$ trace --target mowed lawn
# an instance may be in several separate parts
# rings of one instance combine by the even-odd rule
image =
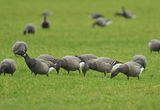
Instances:
[[[160,110],[160,53],[150,53],[148,46],[149,41],[154,38],[160,38],[160,0],[78,0],[4,0],[0,0],[0,61],[6,58],[12,58],[16,60],[17,64],[17,70],[12,78],[10,75],[0,76],[0,110],[99,110]],[[58,76],[55,71],[51,72],[48,77],[39,75],[36,77],[31,74],[25,63],[23,58],[14,56],[11,50],[12,44],[18,40],[22,40],[28,43],[28,54],[32,57],[36,57],[42,54],[48,53],[58,58],[60,58],[66,55],[78,55],[86,53],[91,53],[101,57],[110,57],[125,62],[129,61],[135,54],[142,54],[146,56],[148,63],[147,68],[140,77],[140,81],[136,78],[131,78],[127,80],[126,76],[120,73],[117,77],[110,79],[110,73],[105,78],[102,73],[101,73],[90,70],[85,77],[77,72],[72,72],[68,75],[62,68]],[[98,12],[113,20],[113,22],[110,26],[103,28],[96,27],[95,29],[91,28],[92,20],[87,16],[93,12]],[[113,15],[119,10],[122,5],[136,14],[138,18],[131,20],[126,20]],[[47,9],[53,12],[53,16],[48,17],[51,23],[51,28],[47,30],[42,30],[40,26],[43,18],[40,14]],[[22,33],[26,23],[32,23],[36,25],[37,30],[35,35],[24,36]]]

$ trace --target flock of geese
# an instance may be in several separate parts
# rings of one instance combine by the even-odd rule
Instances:
[[[94,20],[94,21],[92,25],[93,29],[94,28],[97,26],[101,27],[110,26],[108,25],[112,24],[112,20],[107,18],[103,15],[99,13],[92,13],[88,16]],[[136,15],[132,13],[131,12],[126,10],[125,7],[122,6],[122,7],[120,11],[115,13],[116,16],[119,16],[127,19],[131,19],[136,18]],[[47,21],[48,16],[50,16],[53,14],[51,13],[52,12],[46,11],[42,13],[42,15],[44,18],[43,23],[42,21],[41,27],[44,29],[50,28],[50,24],[48,20]],[[31,24],[28,24],[26,25],[23,33],[24,35],[29,34],[35,34],[36,30],[35,25],[30,23]]]
[[[27,52],[28,48],[28,46],[26,42],[22,41],[17,41],[13,44],[12,49],[13,53],[17,56],[21,56],[24,60],[31,73],[34,73],[36,77],[38,73],[40,75],[44,75],[48,76],[51,71],[55,70],[58,75],[60,73],[60,69],[62,68],[67,71],[68,75],[71,71],[77,71],[80,73],[82,72],[85,77],[89,69],[103,73],[105,77],[107,73],[111,73],[110,79],[116,76],[120,73],[122,73],[128,77],[126,78],[132,77],[136,77],[139,79],[140,74],[146,69],[147,63],[146,57],[143,55],[136,55],[127,62],[121,62],[121,61],[106,57],[99,57],[95,55],[91,54],[85,54],[74,56],[65,56],[62,58],[57,58],[51,55],[47,54],[43,54],[35,58],[30,57]],[[17,65],[15,60],[13,59],[7,58],[0,62],[0,75],[3,74],[9,74],[13,75],[17,69]],[[108,25],[112,22],[110,19],[106,19],[103,15],[94,13],[90,15],[95,21],[92,26],[95,27],[96,25],[99,26],[103,26],[101,27]],[[148,46],[150,50],[150,52],[159,52],[160,50],[160,40],[156,39],[152,39],[148,44]],[[123,6],[121,11],[116,13],[117,16],[121,16],[127,18],[127,19],[134,18],[136,16],[126,11],[124,7]],[[43,29],[49,28],[50,26],[49,21],[48,23],[47,18],[50,14],[46,11],[44,14],[43,12],[44,20],[41,25]],[[35,33],[35,29],[34,25],[30,24],[28,25],[27,25],[24,31],[24,35],[29,34],[33,34]]]
[[[82,72],[85,77],[89,69],[103,73],[105,77],[107,73],[111,73],[111,77],[109,78],[112,78],[118,75],[118,73],[122,73],[128,77],[126,78],[133,77],[137,77],[139,80],[139,76],[145,69],[147,65],[147,61],[145,56],[143,55],[136,55],[127,62],[122,62],[111,58],[105,57],[97,57],[96,55],[90,54],[85,54],[74,56],[65,56],[62,58],[58,58],[54,57],[51,55],[47,54],[43,54],[35,58],[30,57],[27,53],[28,47],[27,43],[23,41],[17,41],[13,44],[12,49],[14,55],[23,57],[24,60],[27,66],[31,72],[35,74],[35,77],[38,73],[40,75],[44,75],[48,76],[48,75],[52,70],[56,70],[57,74],[61,73],[60,72],[60,68],[62,68],[67,71],[68,75],[71,71],[79,71],[80,74]],[[7,58],[3,60],[0,64],[0,74],[4,73],[4,75],[7,73],[13,75],[17,68],[15,60]],[[152,39],[148,44],[149,47],[151,52],[159,52],[160,50],[160,41],[156,39]]]

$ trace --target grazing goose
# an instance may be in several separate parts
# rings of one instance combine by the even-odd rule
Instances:
[[[86,63],[84,65],[82,68],[82,71],[84,75],[85,76],[88,70],[91,69],[99,72],[103,72],[105,77],[107,72],[108,73],[111,71],[112,67],[113,66],[109,63],[107,63],[101,59],[92,59],[90,60]]]
[[[35,76],[38,74],[43,75],[47,75],[47,77],[51,70],[52,71],[54,69],[55,65],[51,65],[53,64],[49,61],[44,60],[39,58],[30,58],[27,53],[22,56],[25,60],[25,64],[26,63],[28,67],[31,71],[32,72],[36,75]]]
[[[75,57],[78,57],[82,62],[86,62],[92,59],[96,59],[98,57],[96,55],[90,54],[83,54]]]
[[[23,33],[24,35],[29,34],[35,34],[35,32],[36,30],[34,25],[32,24],[27,24],[25,28]]]
[[[26,42],[22,41],[16,41],[12,47],[12,50],[15,55],[21,55],[21,56],[27,52],[27,47],[28,47]]]
[[[135,15],[130,12],[125,10],[125,7],[122,7],[120,12],[117,12],[116,14],[117,16],[121,16],[127,19],[137,18],[136,17],[136,15]]]
[[[96,13],[92,13],[88,16],[91,17],[93,19],[98,19],[96,18],[104,17],[102,14]]]
[[[78,58],[74,56],[66,56],[64,57],[60,60],[59,61],[57,64],[58,65],[67,71],[69,75],[70,70],[71,71],[75,71],[78,70],[80,74],[80,70],[84,64],[84,62],[80,62],[82,61]]]
[[[138,77],[138,81],[139,79],[139,75],[143,72],[144,68],[139,64],[133,61],[128,61],[130,62],[127,62],[123,64],[118,64],[113,67],[111,71],[111,78],[112,78],[118,75],[119,71],[120,72],[126,75],[129,81],[129,77]]]
[[[13,74],[16,70],[16,62],[12,59],[4,59],[0,64],[0,74],[4,73],[5,76],[6,72],[8,74],[14,75]]]
[[[55,65],[55,68],[58,75],[59,73],[60,67],[57,65],[58,61],[58,59],[57,59],[52,56],[48,54],[43,54],[37,57],[37,58],[41,59],[52,62],[53,65]]]
[[[117,64],[119,63],[123,63],[121,62],[107,57],[100,57],[96,59],[98,59],[98,60],[103,62],[108,63],[111,65],[112,65],[112,67]]]
[[[143,55],[135,55],[134,57],[133,55],[132,61],[133,61],[140,64],[144,69],[145,69],[147,65],[147,61],[145,56]]]
[[[44,16],[44,19],[41,25],[43,29],[45,29],[50,28],[50,24],[47,20],[47,18],[48,17]]]
[[[152,39],[148,44],[148,45],[150,49],[150,51],[151,53],[155,51],[155,52],[159,52],[160,50],[160,40],[156,39]]]
[[[98,17],[92,25],[93,29],[95,26],[106,27],[104,26],[109,26],[112,22],[112,20],[100,17],[99,19]]]

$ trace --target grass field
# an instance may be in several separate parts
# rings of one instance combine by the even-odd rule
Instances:
[[[74,0],[29,0],[0,0],[0,60],[7,58],[12,58],[16,60],[18,66],[13,78],[9,75],[4,76],[0,75],[0,110],[98,110],[160,110],[160,104],[159,106],[160,96],[160,54],[156,53],[151,54],[148,48],[148,42],[153,38],[160,38],[160,14],[159,0],[81,0],[80,1]],[[12,44],[18,40],[23,40],[29,44],[28,54],[33,57],[36,57],[41,54],[47,53],[59,58],[60,58],[66,55],[78,55],[86,53],[92,53],[98,56],[109,57],[125,62],[131,59],[136,54],[142,54],[147,57],[148,63],[146,71],[141,76],[139,81],[137,78],[131,78],[128,81],[125,75],[120,74],[112,80],[103,76],[103,74],[93,71],[89,71],[86,77],[85,77],[77,72],[72,72],[68,76],[62,68],[59,76],[54,71],[50,73],[49,77],[41,76],[34,77],[26,66],[23,58],[14,56],[11,50]],[[94,12],[98,12],[113,20],[113,24],[104,28],[91,28],[92,20],[88,18],[88,14]],[[126,8],[134,12],[137,16],[137,18],[133,20],[126,20],[123,18],[115,17],[114,13],[119,10],[122,5],[126,6]],[[40,15],[46,9],[53,11],[54,15],[49,17],[52,27],[48,30],[42,30],[40,26],[42,19]],[[37,31],[35,35],[23,36],[22,33],[26,23],[34,23],[37,27]]]

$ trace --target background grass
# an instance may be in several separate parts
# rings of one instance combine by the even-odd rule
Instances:
[[[159,8],[160,0],[83,0],[79,1],[75,0],[25,0],[27,1],[19,0],[0,0],[0,60],[7,58],[12,58],[16,60],[18,67],[13,77],[0,75],[0,109],[3,110],[47,110],[51,109],[60,110],[95,110],[99,109],[101,110],[105,109],[116,110],[160,110],[159,100],[160,102],[160,59],[158,53],[150,54],[148,47],[148,42],[153,38],[159,38],[160,28],[160,19]],[[18,40],[23,40],[27,42],[29,47],[28,52],[30,56],[35,57],[41,54],[47,53],[59,58],[60,58],[66,55],[77,55],[85,53],[92,53],[98,56],[110,57],[125,62],[131,59],[136,54],[142,54],[146,56],[148,61],[148,65],[146,70],[142,75],[140,79],[132,78],[128,81],[126,77],[122,74],[120,74],[112,80],[108,78],[103,77],[103,74],[93,71],[89,71],[86,77],[85,77],[77,72],[73,72],[68,76],[64,70],[61,70],[61,75],[56,75],[56,72],[51,72],[50,77],[40,76],[34,77],[25,64],[23,58],[14,56],[11,50],[12,44]],[[113,25],[103,28],[98,28],[92,29],[91,26],[92,20],[88,18],[88,14],[94,12],[98,12],[113,20]],[[137,16],[137,18],[133,20],[127,20],[114,16],[114,13],[119,10],[122,5],[134,12]],[[48,30],[42,30],[40,26],[42,19],[40,15],[46,9],[53,11],[53,16],[48,17],[52,27]],[[22,33],[26,23],[33,23],[37,26],[37,31],[35,35],[23,36]]]

